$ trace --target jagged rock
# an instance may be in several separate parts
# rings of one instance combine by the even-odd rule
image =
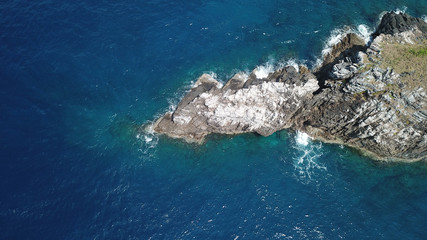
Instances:
[[[321,97],[328,103],[307,103],[309,107],[303,108],[306,110],[296,117],[296,125],[314,137],[334,142],[338,142],[370,151],[381,157],[390,157],[407,159],[424,157],[427,152],[425,129],[421,129],[414,125],[402,120],[401,114],[400,110],[376,98],[371,97],[368,95],[360,98],[345,94],[335,98],[327,97],[332,94],[329,92],[323,92]]]
[[[243,88],[244,85],[248,77],[246,74],[242,73],[237,73],[224,85],[223,90],[224,91],[230,90],[235,92],[236,91],[242,88]]]
[[[338,63],[333,66],[331,71],[330,73],[330,77],[332,77],[332,79],[346,79],[351,77],[356,73],[358,69],[358,65],[353,63],[349,58],[344,59],[346,60],[342,60]]]
[[[285,127],[289,120],[304,100],[311,97],[313,92],[319,88],[317,81],[312,73],[300,74],[292,67],[285,67],[270,75],[270,77],[259,82],[258,79],[243,79],[243,75],[236,75],[226,83],[222,89],[218,88],[218,82],[208,75],[202,75],[196,83],[179,104],[173,114],[169,113],[157,122],[154,130],[175,137],[184,138],[190,141],[201,142],[208,133],[220,133],[231,134],[247,132],[255,132],[265,136],[269,135]]]
[[[340,57],[340,55],[346,54],[346,50],[350,54],[354,52],[359,52],[354,50],[357,49],[361,50],[365,46],[365,42],[362,38],[357,35],[353,33],[349,33],[342,39],[341,39],[339,43],[332,47],[332,49],[324,58],[323,65],[326,65],[333,62],[335,59],[340,58],[346,57],[347,56]]]
[[[382,18],[381,22],[377,28],[376,32],[372,36],[375,37],[381,34],[388,34],[392,35],[397,33],[401,33],[407,31],[411,31],[415,29],[413,28],[417,28],[422,32],[427,35],[427,23],[422,20],[423,19],[413,17],[409,15],[402,13],[389,12],[385,14]]]
[[[340,60],[341,61],[347,58],[356,63],[359,59],[359,52],[364,52],[366,48],[365,41],[354,33],[349,33],[338,43],[332,47],[331,51],[324,56],[323,62],[319,68],[314,71],[315,76],[318,78],[320,86],[322,87],[325,85],[325,81],[331,77],[331,73],[335,65],[340,64]],[[332,78],[337,79],[341,79],[349,77],[352,75],[345,66],[337,66],[338,69],[343,69],[342,73],[340,73],[335,69],[336,74],[332,74]]]

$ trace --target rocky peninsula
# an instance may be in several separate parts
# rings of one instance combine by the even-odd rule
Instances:
[[[388,12],[383,16],[377,29],[371,36],[371,40],[368,44],[356,34],[350,33],[344,37],[324,55],[323,63],[315,69],[311,70],[304,66],[287,66],[269,73],[258,67],[251,74],[237,73],[224,86],[210,75],[203,74],[181,101],[173,112],[169,112],[155,122],[153,128],[155,132],[192,142],[202,143],[206,136],[211,133],[234,134],[253,132],[266,136],[283,129],[292,129],[304,132],[315,139],[343,144],[360,149],[378,159],[412,161],[426,159],[427,151],[427,93],[427,23],[422,20],[403,13]]]

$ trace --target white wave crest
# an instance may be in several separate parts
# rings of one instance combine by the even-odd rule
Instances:
[[[357,28],[357,30],[356,34],[360,36],[364,39],[365,43],[369,43],[370,39],[371,41],[371,36],[373,32],[373,30],[368,27],[368,26],[364,24],[360,24]]]
[[[332,51],[332,48],[342,40],[347,34],[352,33],[356,34],[357,35],[362,38],[365,42],[365,44],[368,44],[371,40],[371,36],[373,32],[373,30],[368,26],[364,24],[359,24],[357,28],[346,26],[339,28],[334,29],[331,33],[328,39],[325,41],[324,46],[322,52],[322,57],[317,59],[315,63],[316,67],[320,66],[325,56]]]
[[[300,61],[296,59],[292,58],[285,61],[281,61],[277,63],[274,59],[270,59],[269,61],[262,65],[256,67],[253,71],[253,72],[258,79],[267,78],[269,74],[274,72],[282,68],[289,66],[291,66],[295,68],[298,73],[299,69],[299,65],[302,65],[301,61]]]
[[[342,28],[334,29],[331,33],[330,37],[326,40],[325,45],[322,51],[322,56],[324,56],[329,53],[331,52],[333,46],[339,43],[344,36],[351,31],[350,30],[348,27],[344,27],[346,28]]]
[[[287,40],[285,41],[281,41],[282,44],[288,44],[293,43],[296,41],[294,40]]]
[[[152,122],[148,124],[147,124],[143,131],[137,133],[135,137],[139,140],[140,145],[138,151],[142,153],[142,157],[147,156],[152,157],[153,155],[156,151],[156,147],[159,139],[157,134],[154,131],[153,126],[154,128],[154,123]]]
[[[169,105],[168,106],[168,112],[172,112],[175,111],[176,107],[177,107],[177,103],[178,101],[174,99],[168,98],[167,100]]]
[[[259,66],[256,67],[254,71],[255,76],[259,79],[267,78],[270,73],[274,72],[274,65],[272,61],[269,61],[263,65]]]
[[[218,77],[216,73],[217,72],[211,71],[207,71],[209,72],[205,72],[213,78],[213,79],[217,79]]]
[[[393,11],[394,12],[398,14],[402,14],[406,13],[407,9],[406,5],[405,7],[404,5],[402,9],[400,9],[398,8]]]
[[[303,146],[307,146],[311,140],[310,136],[306,133],[298,131],[297,130],[296,138],[295,136],[296,143]]]
[[[427,15],[423,15],[421,18],[423,21],[427,23]]]
[[[292,58],[284,62],[278,64],[278,68],[282,68],[287,66],[291,66],[295,68],[298,73],[299,71],[299,65],[302,65],[297,62],[300,62],[296,59]]]

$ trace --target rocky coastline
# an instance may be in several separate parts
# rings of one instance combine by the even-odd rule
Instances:
[[[311,70],[304,66],[287,66],[272,72],[267,72],[258,67],[251,74],[237,73],[224,86],[211,75],[203,74],[181,101],[173,112],[169,112],[155,122],[151,127],[155,132],[191,142],[202,143],[207,135],[212,133],[227,134],[236,134],[254,132],[266,137],[281,129],[292,129],[304,132],[313,138],[323,141],[343,144],[359,149],[377,159],[396,161],[407,161],[426,160],[427,152],[427,23],[422,20],[403,13],[388,12],[383,16],[377,29],[371,36],[371,40],[368,44],[356,34],[350,33],[345,36],[324,56],[323,63],[315,69]]]

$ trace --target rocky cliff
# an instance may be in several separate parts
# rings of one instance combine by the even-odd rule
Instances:
[[[206,74],[202,75],[181,101],[174,112],[167,113],[154,124],[154,131],[192,142],[202,142],[209,133],[234,134],[252,132],[267,136],[281,129],[290,128],[306,132],[314,138],[330,142],[337,142],[361,149],[379,159],[402,160],[408,161],[426,159],[427,149],[427,96],[426,91],[427,79],[427,25],[424,21],[405,14],[392,12],[384,15],[369,45],[353,33],[348,34],[324,56],[323,64],[312,71],[303,66],[297,68],[288,66],[271,73],[266,73],[260,68],[255,69],[251,74],[239,73],[234,76],[223,86],[211,76]]]

